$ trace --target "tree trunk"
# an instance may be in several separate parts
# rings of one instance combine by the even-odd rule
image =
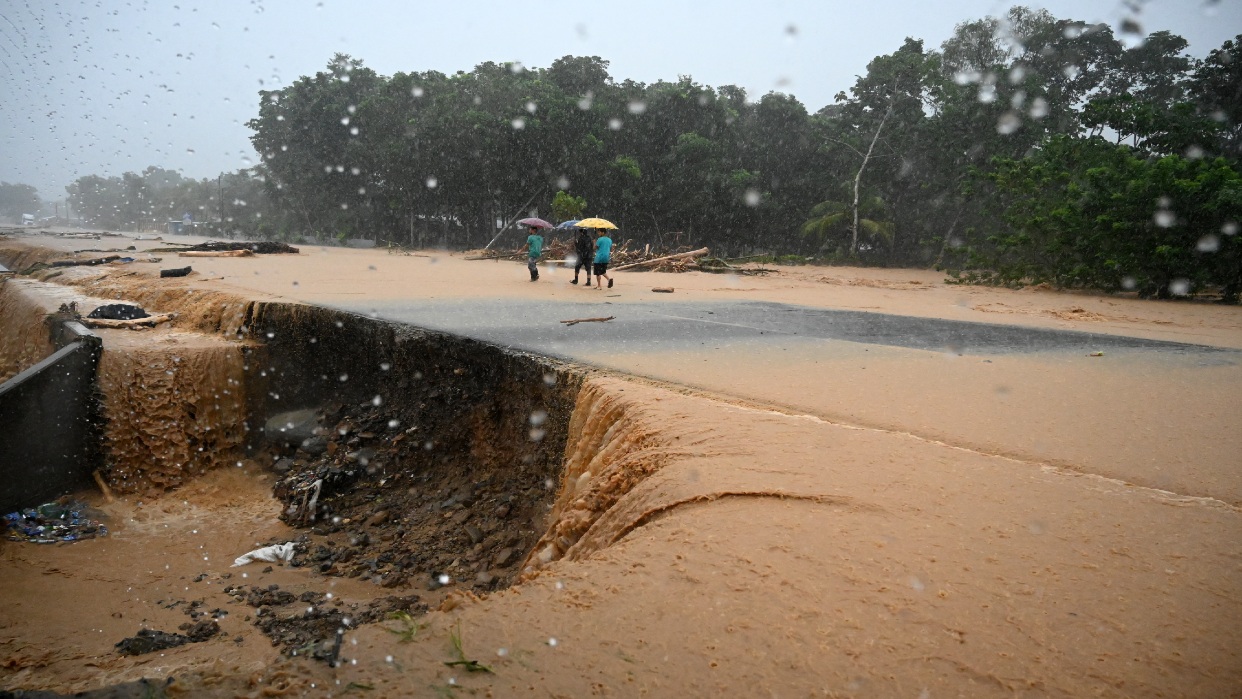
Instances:
[[[879,124],[854,180],[850,255],[852,257],[856,256],[858,245],[859,204],[860,194],[860,183],[862,175],[867,165],[879,136],[888,118],[891,114],[892,108],[890,104]]]

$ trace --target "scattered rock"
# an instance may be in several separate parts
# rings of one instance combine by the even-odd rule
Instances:
[[[478,544],[483,540],[484,536],[483,532],[476,526],[472,525],[466,525],[465,531],[473,544]]]
[[[299,445],[315,436],[315,429],[318,423],[316,411],[311,409],[303,409],[278,414],[268,419],[265,425],[265,436],[270,441],[291,446]]]
[[[511,547],[507,547],[500,550],[493,559],[493,567],[500,568],[506,567],[514,561],[515,556],[515,552]]]
[[[389,519],[390,515],[387,510],[380,510],[369,517],[366,522],[366,525],[374,527],[385,524]]]

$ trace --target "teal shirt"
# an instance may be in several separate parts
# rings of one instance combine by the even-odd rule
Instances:
[[[596,253],[594,263],[608,263],[610,259],[611,248],[614,242],[608,236],[602,236],[596,240]]]
[[[537,234],[530,234],[527,239],[528,249],[528,257],[533,258],[540,257],[544,240],[542,236]]]

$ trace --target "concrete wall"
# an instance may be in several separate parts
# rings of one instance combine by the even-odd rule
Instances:
[[[0,514],[36,505],[91,484],[93,471],[102,465],[100,410],[95,381],[96,371],[101,350],[101,339],[77,322],[64,322],[53,330],[53,341],[60,349],[49,357],[0,385]]]

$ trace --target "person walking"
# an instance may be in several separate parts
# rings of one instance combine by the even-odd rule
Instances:
[[[595,243],[594,270],[596,277],[596,289],[602,289],[602,279],[608,279],[608,288],[613,288],[613,279],[607,274],[607,270],[611,257],[611,251],[613,244],[612,239],[606,235],[604,229],[600,229],[596,231],[598,236]]]
[[[538,259],[541,255],[544,240],[537,227],[532,226],[527,241],[528,265],[528,269],[530,273],[530,281],[535,283],[539,278],[539,274],[537,266]]]
[[[577,260],[574,270],[574,278],[570,283],[579,284],[579,270],[584,267],[586,271],[586,286],[591,286],[593,246],[590,231],[579,227],[576,232],[575,241],[575,253]]]

